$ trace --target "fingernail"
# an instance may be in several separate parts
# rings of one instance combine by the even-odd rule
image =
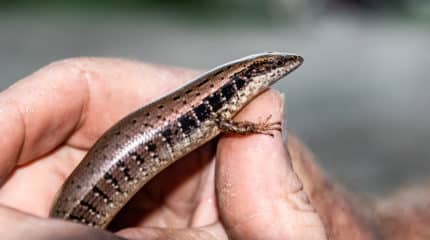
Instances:
[[[284,142],[287,140],[287,121],[285,109],[285,94],[277,91],[279,95],[280,99],[279,111],[282,119],[282,138]]]

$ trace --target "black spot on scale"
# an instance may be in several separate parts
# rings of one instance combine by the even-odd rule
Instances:
[[[213,76],[216,76],[220,74],[225,70],[222,69],[218,71],[213,74]]]
[[[129,152],[129,161],[135,161],[137,165],[139,165],[143,163],[144,159],[141,155],[135,152],[131,152],[130,154]]]
[[[205,120],[209,119],[211,114],[210,109],[208,105],[204,103],[200,104],[200,105],[193,109],[195,114],[199,120],[200,122],[204,122]]]
[[[204,80],[197,85],[197,87],[200,87],[205,84],[210,80],[208,78]]]
[[[55,213],[57,216],[60,215],[64,215],[66,212],[67,211],[61,210],[56,209],[55,212]]]
[[[256,68],[252,68],[248,70],[243,73],[243,76],[249,79],[249,78],[253,77],[253,76],[256,72],[257,69]]]
[[[148,147],[148,151],[152,152],[155,151],[157,147],[155,143],[151,141],[150,141],[145,145]]]
[[[223,99],[221,93],[218,91],[205,98],[204,101],[207,101],[212,108],[212,111],[217,111],[222,107],[223,103]]]
[[[95,206],[94,206],[88,202],[87,202],[83,200],[82,199],[79,203],[79,205],[80,205],[93,212],[97,214],[101,214],[100,213]]]
[[[182,131],[184,134],[188,134],[192,131],[191,130],[197,127],[197,122],[195,118],[189,113],[187,113],[179,118],[178,121],[180,122]]]
[[[173,136],[172,136],[173,134],[171,130],[171,129],[168,128],[166,129],[161,133],[164,138],[165,138],[167,143],[172,144]]]
[[[173,100],[175,101],[180,99],[180,96],[177,96],[173,97]]]
[[[74,213],[71,213],[67,218],[75,222],[79,222],[80,223],[96,225],[97,224],[93,221],[91,221],[82,216],[75,215]]]
[[[73,220],[71,221],[83,222],[85,223],[86,222],[86,218],[85,220],[82,216],[78,216],[71,214],[68,216],[68,219]]]
[[[133,180],[132,176],[130,174],[130,170],[127,165],[126,165],[124,161],[120,161],[116,164],[119,169],[124,175],[127,179],[127,181],[129,181]]]
[[[234,80],[234,82],[236,86],[237,90],[241,90],[246,84],[246,80],[243,79],[239,77],[235,77]]]
[[[275,63],[279,66],[281,66],[285,64],[286,62],[286,60],[284,59],[280,60],[279,60]]]
[[[95,187],[91,190],[95,193],[99,195],[104,199],[105,199],[110,202],[112,202],[112,201],[108,195],[101,190],[98,186],[93,186]]]
[[[230,83],[225,84],[221,89],[222,95],[226,98],[227,102],[235,93],[235,88],[233,84],[233,83],[230,82]]]
[[[109,173],[105,173],[103,177],[105,181],[113,183],[112,184],[112,185],[120,187],[119,186],[118,181],[113,175]]]

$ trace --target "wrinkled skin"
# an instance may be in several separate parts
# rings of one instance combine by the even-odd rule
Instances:
[[[117,217],[110,227],[114,233],[64,221],[47,218],[51,204],[58,189],[94,142],[108,128],[125,115],[154,99],[176,88],[197,74],[193,71],[117,59],[79,58],[65,60],[54,63],[21,80],[0,94],[0,185],[0,235],[6,239],[22,239],[29,236],[33,239],[223,239],[375,239],[388,236],[392,231],[381,231],[386,226],[379,218],[369,214],[348,195],[330,182],[316,164],[311,153],[290,131],[285,144],[282,135],[276,131],[274,137],[256,134],[247,136],[223,135],[180,160],[150,182]],[[273,121],[284,119],[283,95],[271,90],[259,96],[238,115],[235,120],[261,121],[271,114]]]

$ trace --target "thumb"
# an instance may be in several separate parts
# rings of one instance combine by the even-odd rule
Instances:
[[[220,139],[217,153],[216,186],[218,202],[220,210],[220,216],[230,236],[235,239],[327,239],[321,220],[303,190],[302,184],[293,170],[288,152],[284,146],[281,134],[276,132],[274,137],[258,134],[254,134],[247,136],[226,136]],[[273,91],[267,91],[253,101],[237,116],[236,120],[246,120],[256,122],[263,121],[268,115],[272,115],[271,121],[280,121],[283,117],[283,96]]]

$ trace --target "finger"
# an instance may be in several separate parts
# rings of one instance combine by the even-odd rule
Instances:
[[[157,240],[164,239],[187,240],[191,240],[195,239],[202,240],[225,240],[229,239],[221,224],[217,223],[209,226],[198,228],[172,229],[162,228],[131,228],[123,230],[117,233],[120,236],[133,240]]]
[[[287,145],[289,150],[293,166],[296,172],[299,176],[310,199],[320,216],[323,222],[330,239],[354,239],[358,240],[371,239],[381,239],[371,225],[372,223],[369,217],[368,207],[361,206],[356,202],[352,195],[342,190],[339,185],[336,185],[328,179],[316,163],[312,154],[298,139],[293,133],[289,132],[289,137]]]
[[[381,239],[403,240],[404,239],[430,239],[430,230],[428,226],[430,225],[430,199],[429,182],[427,178],[424,181],[406,185],[385,196],[381,196],[375,201],[373,217],[376,219],[377,227],[381,235]]]
[[[106,129],[123,116],[147,102],[181,84],[196,74],[191,71],[176,69],[169,69],[164,67],[123,60],[114,59],[81,58],[61,61],[48,66],[18,82],[0,94],[0,134],[4,137],[0,138],[0,182],[16,164],[24,164],[51,151],[60,144],[68,140],[70,145],[87,149],[101,134]]]
[[[233,239],[325,239],[325,234],[320,219],[308,201],[306,196],[302,189],[302,185],[293,170],[280,133],[274,131],[274,137],[259,134],[255,134],[243,137],[227,135],[221,138],[218,144],[216,178],[216,186],[221,218]],[[265,119],[268,115],[272,114],[272,121],[282,121],[283,109],[283,100],[279,93],[272,91],[267,91],[253,101],[237,115],[237,119],[258,122]]]
[[[92,228],[82,225],[58,220],[48,219],[44,219],[25,214],[16,210],[9,208],[0,205],[0,225],[2,226],[0,229],[0,235],[2,239],[15,240],[28,239],[39,240],[54,239],[58,240],[83,239],[91,239],[98,240],[96,239],[111,240],[125,240],[125,239],[103,230]]]

